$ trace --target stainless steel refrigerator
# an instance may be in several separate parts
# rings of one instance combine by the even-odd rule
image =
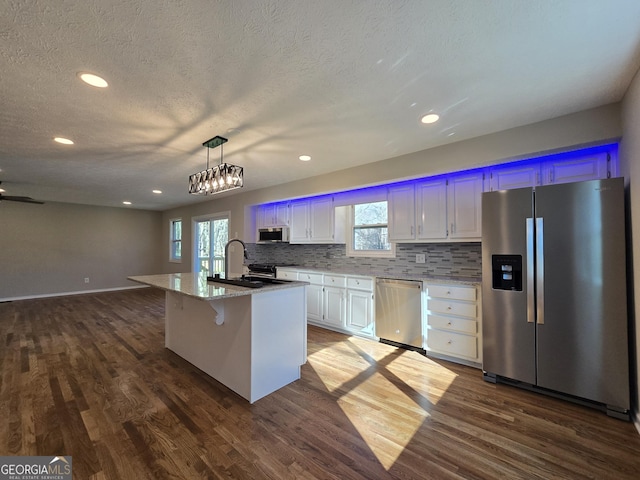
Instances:
[[[486,381],[502,381],[549,393],[559,393],[606,409],[609,415],[628,419],[630,406],[630,391],[626,281],[624,193],[623,178],[608,179],[483,193],[482,202],[483,369]]]

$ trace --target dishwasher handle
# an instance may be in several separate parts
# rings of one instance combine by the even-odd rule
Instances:
[[[406,280],[395,279],[385,278],[376,278],[376,286],[387,286],[395,288],[415,288],[422,289],[422,281]]]

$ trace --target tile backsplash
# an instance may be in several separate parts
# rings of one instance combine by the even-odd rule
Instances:
[[[293,264],[298,266],[328,270],[337,269],[347,269],[355,274],[367,275],[374,271],[389,275],[407,275],[442,276],[466,278],[481,278],[481,243],[472,243],[396,244],[396,258],[346,257],[346,245],[283,244],[247,244],[248,263],[256,263]],[[416,254],[424,254],[427,260],[424,264],[416,263]]]

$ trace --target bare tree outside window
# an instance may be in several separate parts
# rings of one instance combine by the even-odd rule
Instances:
[[[198,260],[197,271],[205,271],[211,274],[218,273],[224,273],[224,248],[228,240],[228,219],[217,219],[201,221],[197,222],[197,244]]]
[[[359,251],[387,251],[392,248],[388,240],[387,213],[387,201],[371,203],[359,204],[353,206],[354,219],[353,226],[353,249]]]
[[[172,219],[170,222],[171,231],[170,229],[170,243],[171,241],[170,260],[172,261],[180,261],[182,254],[181,250],[182,242],[182,219]]]

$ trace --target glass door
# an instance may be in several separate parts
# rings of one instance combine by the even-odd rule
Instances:
[[[224,274],[224,266],[225,262],[224,253],[224,248],[228,240],[228,217],[212,217],[195,221],[195,248],[194,271],[199,272],[207,272],[208,275],[220,274]]]

